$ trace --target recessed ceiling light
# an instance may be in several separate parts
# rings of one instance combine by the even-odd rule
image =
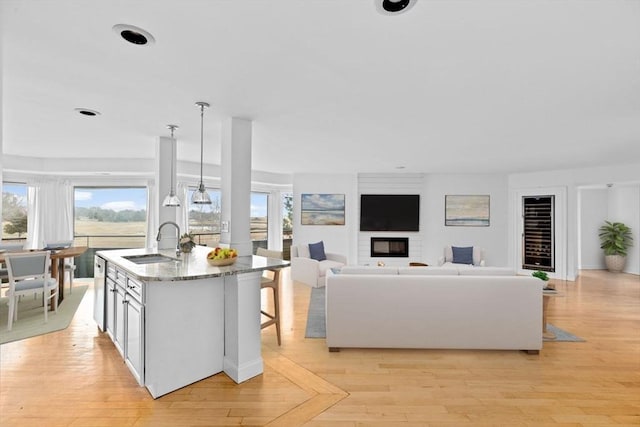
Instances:
[[[126,24],[118,24],[113,26],[113,31],[126,41],[132,44],[140,46],[155,43],[155,39],[149,32],[138,27]]]
[[[396,15],[405,12],[415,5],[417,0],[374,0],[376,8],[379,12],[385,15]]]
[[[73,110],[77,112],[80,114],[87,116],[92,116],[90,117],[96,116],[101,114],[101,113],[95,110],[93,110],[85,108],[76,108]]]

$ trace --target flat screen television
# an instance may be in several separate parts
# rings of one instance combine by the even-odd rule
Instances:
[[[419,231],[420,195],[385,194],[385,195],[376,194],[362,194],[360,202],[360,231]]]

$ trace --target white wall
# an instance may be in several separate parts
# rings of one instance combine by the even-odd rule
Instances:
[[[606,188],[579,189],[579,245],[580,252],[578,268],[585,269],[605,269],[603,252],[600,248],[600,241],[598,235],[598,229],[608,217],[608,192]]]
[[[614,222],[622,222],[631,228],[633,239],[633,246],[628,250],[627,259],[624,272],[636,274],[640,274],[640,185],[633,185],[623,186],[615,185],[608,190],[608,220]]]
[[[314,243],[323,240],[326,252],[339,253],[347,256],[348,263],[355,264],[357,259],[356,243],[359,217],[358,219],[357,177],[355,174],[294,174],[293,179],[293,197],[294,213],[293,218],[294,222],[293,243],[295,245]],[[303,194],[345,194],[345,225],[302,225],[300,212],[301,196]]]
[[[294,199],[294,244],[305,244],[323,240],[327,251],[347,254],[348,262],[363,264],[374,262],[369,256],[369,238],[374,236],[410,237],[410,257],[401,259],[385,258],[384,263],[390,265],[418,260],[435,266],[446,245],[479,246],[485,249],[487,265],[508,266],[508,223],[507,176],[503,174],[370,174],[348,175],[310,174],[297,174],[293,176]],[[421,194],[420,233],[359,232],[359,193],[400,194]],[[300,197],[301,193],[341,193],[346,195],[346,226],[301,226],[300,221]],[[453,227],[444,225],[444,197],[448,195],[485,194],[490,196],[490,227]],[[358,185],[363,179],[367,184]]]
[[[567,268],[566,275],[567,280],[575,280],[578,270],[578,217],[578,188],[594,185],[603,185],[608,183],[623,184],[640,184],[640,162],[631,164],[574,169],[513,174],[509,175],[509,185],[510,191],[514,192],[520,189],[528,189],[538,187],[566,186],[567,192],[566,214],[567,224],[565,243],[567,249],[566,258],[566,264]],[[514,225],[517,220],[512,214],[510,218],[509,237],[511,252],[515,252],[517,247],[516,242],[521,238],[517,234],[517,229]],[[516,201],[510,200],[513,205]],[[511,209],[516,210],[512,204]]]
[[[424,262],[435,266],[439,257],[443,256],[443,248],[448,245],[461,246],[479,246],[485,249],[486,265],[497,266],[508,266],[508,207],[507,176],[503,174],[431,174],[426,177],[424,194],[426,199],[423,205],[425,209],[423,232],[424,250]],[[490,195],[490,227],[475,227],[445,226],[445,195]]]

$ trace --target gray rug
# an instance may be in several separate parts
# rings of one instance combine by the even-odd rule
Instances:
[[[78,307],[84,296],[88,286],[73,286],[73,293],[65,292],[65,297],[63,302],[59,305],[57,313],[51,312],[48,313],[48,322],[44,324],[44,316],[41,299],[33,299],[33,297],[23,297],[20,302],[18,308],[18,321],[14,322],[11,331],[7,331],[8,313],[7,298],[0,298],[0,344],[11,342],[64,329],[68,327]]]
[[[306,327],[305,338],[326,338],[325,305],[325,287],[319,287],[317,288],[312,288],[308,312],[307,323]]]
[[[325,287],[312,288],[308,312],[307,322],[305,334],[305,338],[326,338]],[[555,335],[555,339],[544,338],[544,342],[584,342],[585,340],[559,328],[551,324],[547,324],[547,330]]]
[[[555,335],[555,338],[543,338],[543,341],[548,342],[585,342],[585,340],[570,333],[555,326],[551,324],[547,323],[547,330]]]

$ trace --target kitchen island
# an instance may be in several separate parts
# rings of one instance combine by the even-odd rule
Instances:
[[[212,248],[196,246],[191,253],[176,255],[175,251],[151,249],[132,249],[97,251],[96,256],[96,289],[94,303],[94,317],[100,329],[109,335],[139,384],[144,385],[155,398],[220,372],[224,372],[238,384],[263,372],[260,331],[260,283],[263,270],[283,268],[289,265],[288,261],[258,256],[240,256],[233,265],[220,267],[210,266],[205,258]]]

